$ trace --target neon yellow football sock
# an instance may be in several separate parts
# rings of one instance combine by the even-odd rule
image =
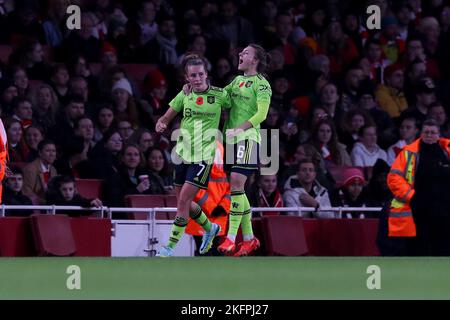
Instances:
[[[244,193],[243,197],[244,201],[244,212],[242,218],[241,225],[242,223],[242,229],[243,239],[244,241],[248,241],[252,239],[254,237],[253,233],[252,224],[252,217],[251,208],[250,204],[246,195]]]
[[[186,227],[188,223],[188,222],[185,218],[177,216],[174,221],[173,223],[171,232],[167,246],[172,249],[174,249],[184,233]]]

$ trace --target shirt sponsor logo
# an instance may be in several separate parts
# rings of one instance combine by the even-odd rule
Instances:
[[[189,108],[186,108],[184,112],[184,116],[187,117],[197,116],[206,117],[215,117],[216,115],[215,113],[209,112],[200,112],[193,110]]]

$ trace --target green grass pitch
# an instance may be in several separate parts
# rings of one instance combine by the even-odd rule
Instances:
[[[0,299],[104,299],[199,300],[287,300],[310,299],[450,299],[450,258],[440,258],[322,257],[252,257],[238,258],[216,257],[162,258],[0,258]],[[68,290],[67,285],[74,273],[66,272],[71,265],[78,265],[80,271],[78,279],[81,289]],[[367,268],[372,265],[380,267],[379,281],[380,289],[368,289],[368,283],[373,275]]]

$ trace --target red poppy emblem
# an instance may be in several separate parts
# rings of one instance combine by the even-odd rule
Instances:
[[[239,85],[240,89],[241,88],[244,86],[245,82],[241,82]]]
[[[196,100],[196,104],[198,105],[202,105],[204,102],[204,101],[203,97],[198,97]]]

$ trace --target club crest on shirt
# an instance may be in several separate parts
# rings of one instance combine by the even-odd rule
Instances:
[[[253,81],[247,81],[245,85],[247,88],[251,87],[253,83]]]
[[[215,97],[213,96],[209,96],[207,97],[207,101],[210,105],[211,104],[215,103]]]

